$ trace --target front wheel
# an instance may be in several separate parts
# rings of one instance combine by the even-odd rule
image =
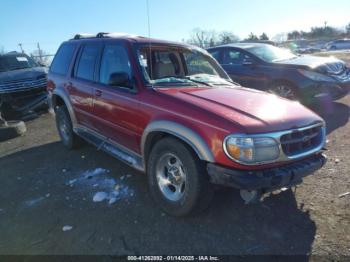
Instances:
[[[271,93],[278,95],[278,96],[292,100],[298,100],[298,96],[294,86],[288,83],[275,83],[277,84],[273,84],[268,91]]]
[[[190,148],[177,139],[169,137],[161,140],[155,144],[148,159],[147,168],[149,189],[155,202],[168,214],[176,216],[183,216],[200,211],[208,207],[213,194],[213,190],[203,163],[198,158]]]

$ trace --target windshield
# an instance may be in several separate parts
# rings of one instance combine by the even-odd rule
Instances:
[[[31,58],[27,56],[22,54],[17,54],[19,55],[8,55],[0,56],[0,72],[16,70],[20,69],[31,68],[37,66],[37,65]]]
[[[230,78],[228,76],[211,56],[203,51],[195,48],[189,49],[181,47],[167,46],[147,46],[140,47],[138,54],[138,59],[145,78],[147,82],[153,85],[165,85],[169,84],[174,85],[194,85],[192,86],[205,85],[209,86],[221,84],[222,85],[232,85]]]
[[[263,45],[259,46],[255,46],[245,49],[255,55],[261,59],[267,62],[273,62],[290,59],[297,57],[297,56],[290,51],[286,49],[280,48],[274,46],[268,45]]]

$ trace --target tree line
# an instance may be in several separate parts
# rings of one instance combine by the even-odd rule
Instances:
[[[204,48],[225,44],[233,43],[241,41],[267,41],[271,39],[264,31],[261,35],[257,35],[252,32],[245,38],[241,39],[231,31],[226,31],[204,30],[200,28],[196,28],[191,31],[189,39],[185,39],[182,41]],[[325,22],[324,26],[317,27],[313,27],[308,31],[301,31],[295,30],[284,34],[282,33],[276,35],[273,39],[276,39],[277,41],[286,40],[298,40],[302,39],[311,40],[329,40],[343,38],[350,38],[350,22],[344,29],[340,29],[327,25],[327,22]]]
[[[336,28],[328,25],[326,21],[323,26],[317,27],[313,27],[308,31],[302,31],[295,30],[293,31],[288,33],[287,36],[288,40],[300,40],[298,39],[314,40],[318,39],[319,40],[325,40],[339,38],[343,38],[350,37],[350,23],[343,29]]]

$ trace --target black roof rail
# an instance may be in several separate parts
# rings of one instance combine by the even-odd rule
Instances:
[[[104,32],[101,32],[97,33],[96,37],[98,38],[102,38],[106,36],[104,35],[108,35],[110,33]]]
[[[76,34],[73,39],[76,40],[86,38],[93,38],[96,36],[92,34],[80,33],[78,34]]]
[[[96,34],[97,35],[86,33],[79,33],[74,36],[72,40],[84,39],[95,38],[105,38],[116,36],[135,36],[137,35],[133,35],[125,33],[114,33],[104,32],[100,32]],[[138,37],[140,37],[139,35]]]

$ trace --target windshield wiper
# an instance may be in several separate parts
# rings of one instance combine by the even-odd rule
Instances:
[[[212,85],[206,82],[194,79],[191,78],[191,76],[185,76],[182,78],[187,79],[191,81],[196,83],[201,84],[208,86],[212,86]]]
[[[188,84],[189,82],[201,84],[208,86],[212,86],[211,85],[205,82],[191,79],[189,76],[166,76],[168,77],[163,77],[156,80],[171,78],[178,81],[163,82],[155,83],[158,84],[162,84],[175,83]],[[183,81],[179,81],[180,80],[184,80],[188,81],[187,83]]]
[[[208,74],[199,74],[202,75],[208,75],[213,81],[209,83],[210,82],[206,82],[199,80],[191,78],[195,76],[196,75],[189,76],[185,76],[189,79],[196,82],[205,84],[209,86],[213,86],[217,84],[224,84],[223,81],[228,83],[231,84],[236,85],[240,85],[230,79],[226,79],[219,76],[212,75]],[[220,79],[216,81],[215,80],[215,79]]]
[[[13,67],[15,68],[11,68],[9,71],[17,70],[31,68],[29,67]]]

